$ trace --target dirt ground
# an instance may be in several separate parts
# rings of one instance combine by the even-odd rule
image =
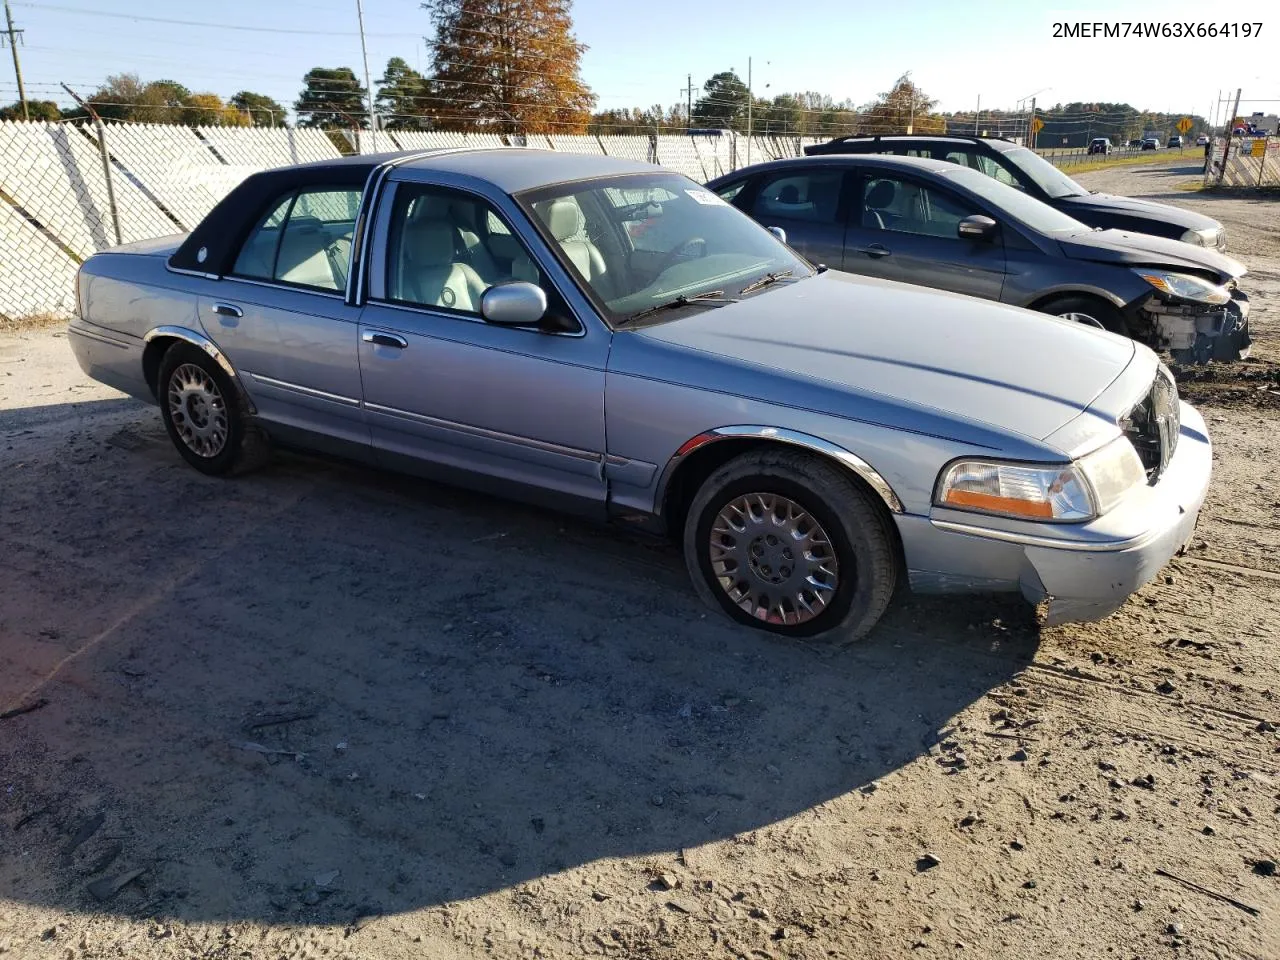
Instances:
[[[59,331],[0,338],[0,954],[20,958],[219,958],[898,957],[1280,957],[1280,604],[1280,207],[1275,200],[1227,199],[1182,190],[1194,167],[1122,168],[1081,177],[1090,187],[1153,197],[1207,211],[1229,225],[1231,250],[1250,264],[1258,359],[1183,384],[1206,414],[1216,445],[1216,478],[1193,548],[1105,623],[1043,629],[1016,599],[900,599],[870,639],[836,655],[737,628],[704,611],[688,585],[677,550],[475,495],[321,460],[281,455],[268,470],[232,482],[204,478],[181,463],[154,410],[84,380]]]

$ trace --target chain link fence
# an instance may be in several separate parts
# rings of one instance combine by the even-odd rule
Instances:
[[[0,122],[0,317],[13,320],[41,314],[68,314],[74,307],[74,272],[89,255],[118,244],[190,231],[222,197],[253,172],[277,166],[339,158],[342,154],[326,131],[304,129],[201,127],[114,123],[99,130],[90,124]],[[757,137],[721,136],[546,136],[510,137],[488,134],[388,130],[371,137],[368,131],[342,132],[350,152],[469,147],[527,146],[568,152],[615,156],[669,167],[702,182],[754,161],[802,155],[803,146],[818,139]]]
[[[1280,187],[1280,137],[1233,138],[1228,144],[1223,138],[1216,138],[1212,144],[1204,164],[1204,187],[1249,188]]]
[[[568,152],[613,156],[667,167],[701,183],[754,162],[801,156],[805,146],[823,142],[823,138],[722,135],[573,136],[557,135],[502,136],[495,134],[412,131],[345,131],[341,134],[309,129],[200,127],[114,123],[99,130],[92,125],[0,122],[0,318],[17,319],[45,313],[66,314],[74,307],[74,273],[85,258],[118,242],[129,242],[189,231],[244,178],[264,168],[339,158],[341,142],[349,152],[445,148],[526,146]],[[1280,139],[1274,139],[1260,156],[1234,142],[1222,182],[1230,187],[1280,183]],[[1065,166],[1079,161],[1075,151],[1044,151],[1052,162]],[[1208,166],[1205,179],[1218,180],[1212,166]]]

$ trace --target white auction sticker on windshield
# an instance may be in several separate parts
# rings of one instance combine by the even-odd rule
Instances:
[[[708,205],[722,205],[726,202],[709,191],[701,190],[685,189],[686,194],[699,204]]]

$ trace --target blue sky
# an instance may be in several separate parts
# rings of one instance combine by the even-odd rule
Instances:
[[[1220,90],[1243,86],[1258,110],[1280,108],[1280,19],[1270,4],[1248,0],[1212,5],[1171,0],[1064,0],[1058,3],[919,0],[903,4],[855,0],[641,0],[575,0],[574,13],[578,39],[589,46],[581,71],[604,107],[677,103],[688,73],[697,87],[715,71],[733,68],[745,77],[748,57],[754,58],[753,85],[759,95],[810,89],[864,103],[906,71],[947,110],[1004,106],[1041,89],[1038,102],[1123,101],[1154,110],[1207,112]],[[288,107],[298,95],[302,75],[313,66],[349,66],[362,73],[354,0],[200,0],[12,0],[15,21],[27,31],[21,53],[29,97],[67,100],[56,84],[63,80],[88,93],[109,73],[136,72],[146,79],[168,78],[227,97],[243,87],[270,94]],[[1057,20],[1203,21],[1216,10],[1216,22],[1262,21],[1261,39],[1150,40],[1052,39],[1051,24]],[[389,57],[397,55],[427,70],[429,19],[415,0],[364,0],[371,72],[376,80]],[[0,60],[0,101],[17,99],[7,49]],[[255,28],[233,29],[139,21],[133,15]]]

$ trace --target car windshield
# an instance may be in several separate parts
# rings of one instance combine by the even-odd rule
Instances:
[[[1003,152],[1004,157],[1021,171],[1051,198],[1057,199],[1062,197],[1086,195],[1088,191],[1047,161],[1032,151],[1024,147],[1015,147]]]
[[[532,191],[517,198],[540,226],[561,255],[613,321],[622,321],[655,307],[676,303],[683,306],[704,305],[733,298],[768,274],[785,275],[788,281],[812,275],[813,269],[765,229],[707,189],[676,173],[653,173],[566,183]],[[676,310],[646,315],[653,321],[671,318]],[[769,284],[754,289],[768,291]]]
[[[1035,231],[1042,233],[1068,233],[1073,234],[1090,232],[1090,227],[1016,188],[1008,186],[977,171],[962,167],[945,170],[942,175],[965,188],[985,201],[998,212],[1005,214]]]

